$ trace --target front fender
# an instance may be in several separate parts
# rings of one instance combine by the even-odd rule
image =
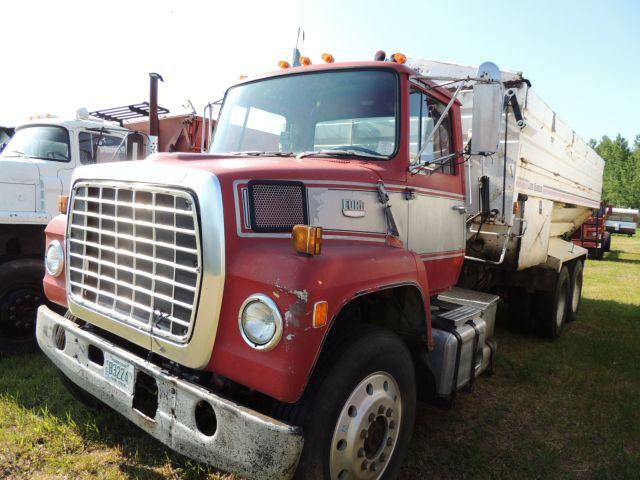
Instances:
[[[46,297],[51,301],[66,308],[67,307],[66,284],[66,264],[62,273],[57,277],[53,277],[45,271],[45,275],[43,279],[43,286]],[[55,217],[50,221],[45,230],[46,241],[45,242],[45,251],[50,242],[57,239],[63,246],[63,252],[65,248],[65,239],[67,220],[67,215],[61,214]],[[66,260],[66,251],[65,258]]]
[[[350,300],[362,294],[399,284],[417,284],[423,292],[428,292],[423,264],[411,251],[382,244],[370,244],[362,242],[334,241],[326,242],[322,254],[311,257],[296,255],[289,242],[278,239],[254,239],[244,247],[238,245],[235,254],[228,257],[224,300],[210,367],[216,373],[282,401],[295,402],[302,393],[319,355],[321,347],[330,325],[316,329],[312,325],[313,306],[317,301],[328,301],[329,317],[332,321]],[[262,293],[272,298],[279,308],[284,321],[283,334],[280,342],[272,351],[259,351],[250,347],[241,336],[238,320],[240,306],[247,297],[255,293]]]

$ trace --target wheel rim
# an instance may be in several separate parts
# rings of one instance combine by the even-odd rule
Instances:
[[[582,272],[579,272],[575,277],[575,283],[573,287],[572,304],[571,303],[572,311],[574,314],[577,310],[580,302],[581,296],[582,282],[583,284]]]
[[[568,282],[564,281],[562,285],[558,296],[556,312],[556,324],[559,329],[563,324],[566,311],[567,299],[567,286]]]
[[[42,303],[41,293],[35,286],[26,286],[13,289],[5,294],[5,299],[0,310],[0,337],[17,341],[31,339],[33,334],[38,306]]]
[[[379,479],[386,469],[395,449],[402,417],[402,400],[398,384],[391,375],[385,372],[377,372],[368,376],[357,385],[343,406],[333,433],[330,455],[330,479]]]

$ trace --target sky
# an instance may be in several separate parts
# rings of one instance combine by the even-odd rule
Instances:
[[[532,2],[415,0],[323,0],[143,1],[46,1],[22,0],[3,3],[0,24],[0,125],[16,126],[36,114],[73,115],[78,108],[93,110],[124,105],[148,100],[148,73],[154,71],[164,76],[159,93],[160,104],[178,114],[189,99],[200,113],[207,102],[217,100],[243,75],[252,75],[277,69],[278,60],[290,60],[299,24],[305,31],[303,54],[319,64],[322,52],[329,52],[339,61],[371,60],[376,50],[405,53],[409,57],[474,65],[493,60],[502,69],[524,72],[539,95],[584,139],[621,134],[631,142],[640,132],[640,89],[633,84],[640,76],[640,0],[581,1],[537,0]]]

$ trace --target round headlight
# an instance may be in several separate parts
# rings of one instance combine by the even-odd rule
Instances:
[[[63,251],[62,246],[58,240],[53,240],[48,246],[46,251],[45,260],[45,264],[46,272],[50,275],[56,277],[62,273],[64,264],[64,255]]]
[[[282,319],[279,311],[275,303],[267,296],[260,294],[255,294],[246,299],[240,310],[239,322],[240,330],[245,341],[254,348],[262,350],[269,350],[275,347],[281,338],[282,332]]]

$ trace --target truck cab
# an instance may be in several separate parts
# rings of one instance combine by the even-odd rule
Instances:
[[[566,248],[562,235],[589,214],[586,207],[558,203],[558,215],[541,187],[521,181],[520,192],[515,188],[518,170],[499,163],[500,123],[505,117],[505,84],[495,64],[453,77],[454,91],[438,85],[438,77],[404,65],[404,54],[376,61],[313,65],[282,70],[242,82],[227,91],[208,154],[155,154],[146,163],[84,166],[73,174],[67,214],[56,217],[47,228],[47,273],[43,281],[47,297],[69,311],[65,317],[44,306],[38,310],[37,335],[39,345],[64,375],[66,385],[80,398],[101,400],[164,443],[190,457],[251,478],[291,478],[297,470],[301,478],[394,478],[410,443],[417,398],[450,405],[462,387],[472,388],[477,377],[492,368],[496,350],[493,338],[498,293],[508,275],[521,282],[529,274],[534,288],[547,294],[551,307],[545,320],[556,337],[565,321],[570,293],[567,264],[579,279],[586,249]],[[521,245],[536,246],[534,269],[523,267]],[[478,120],[471,141],[463,129],[463,107]],[[485,269],[480,275],[462,273],[468,261]],[[512,88],[525,88],[521,75],[508,78]]]
[[[92,118],[79,116],[74,119],[46,118],[35,120],[16,128],[15,133],[0,155],[0,281],[0,352],[11,353],[34,347],[33,330],[36,308],[44,298],[40,278],[43,274],[42,262],[44,255],[44,230],[49,221],[60,213],[59,199],[69,191],[72,174],[80,166],[115,161],[144,158],[144,137],[127,129]]]

